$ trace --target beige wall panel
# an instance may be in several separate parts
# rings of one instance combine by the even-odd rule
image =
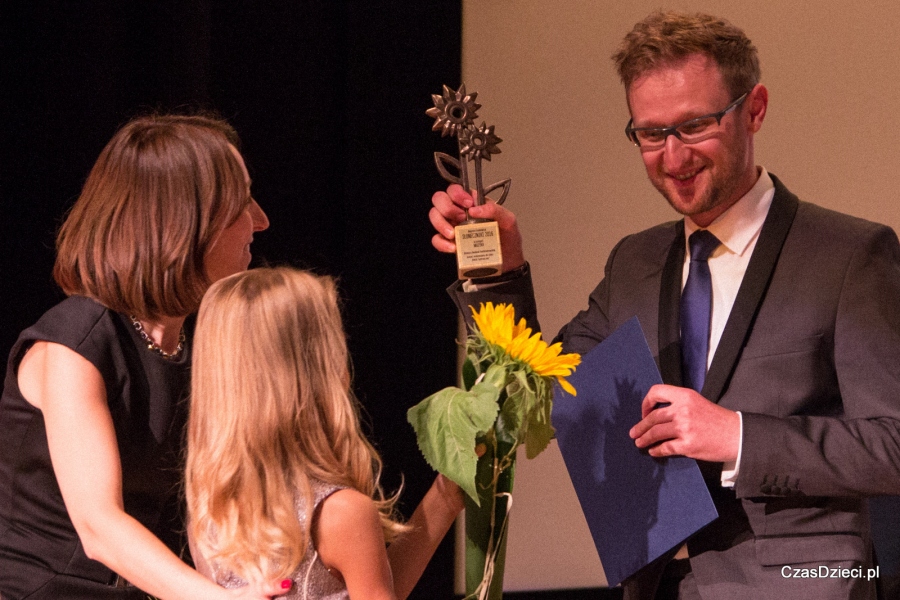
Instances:
[[[542,327],[551,335],[586,304],[587,296],[600,278],[608,252],[622,236],[677,217],[647,181],[639,156],[622,133],[629,114],[609,56],[632,24],[660,5],[655,1],[607,2],[576,0],[464,0],[463,80],[484,105],[480,115],[503,138],[502,153],[487,165],[485,182],[513,177],[508,206],[519,216],[527,257],[532,264]],[[678,2],[665,8],[708,11],[726,17],[745,30],[759,48],[764,82],[770,91],[769,112],[757,139],[757,162],[779,176],[802,199],[900,228],[900,206],[896,191],[900,165],[900,52],[897,30],[900,20],[900,2],[883,0],[860,3],[833,0],[778,2],[725,0],[717,2]],[[506,588],[512,590],[578,587],[602,584],[605,580],[556,447],[534,461],[520,460],[511,530]]]

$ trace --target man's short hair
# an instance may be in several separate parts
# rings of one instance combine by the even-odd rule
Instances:
[[[225,121],[207,116],[154,115],[136,118],[120,129],[101,153],[57,237],[57,258],[52,275],[66,294],[91,297],[112,310],[142,318],[186,315],[196,311],[210,282],[205,270],[204,257],[218,234],[235,219],[251,200],[242,168],[231,148],[239,143],[236,133]]]
[[[733,98],[751,90],[760,80],[761,72],[756,48],[743,31],[726,20],[703,13],[688,14],[671,11],[656,11],[635,25],[631,32],[626,35],[617,51],[612,57],[621,80],[628,92],[632,83],[646,72],[678,61],[694,54],[706,55],[715,61]]]

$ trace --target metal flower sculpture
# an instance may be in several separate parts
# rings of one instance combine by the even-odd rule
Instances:
[[[492,154],[498,154],[502,151],[496,146],[503,140],[494,134],[494,126],[487,126],[484,122],[478,129],[471,129],[460,132],[459,137],[462,146],[459,152],[473,157],[477,156],[490,162]]]
[[[438,151],[434,154],[436,166],[443,178],[452,183],[458,183],[465,189],[471,189],[469,184],[468,163],[470,159],[474,162],[476,185],[476,203],[483,204],[488,194],[495,190],[502,188],[502,193],[497,203],[502,204],[507,197],[511,182],[509,178],[485,187],[482,182],[482,160],[491,160],[491,155],[502,152],[497,146],[502,140],[494,134],[494,126],[488,126],[484,123],[479,127],[475,126],[474,121],[481,104],[476,103],[477,92],[467,94],[464,83],[456,92],[444,84],[442,95],[432,94],[434,106],[425,113],[435,119],[432,130],[441,132],[443,136],[457,136],[459,151],[459,159]],[[447,168],[447,164],[457,169],[458,175],[453,175]]]
[[[477,92],[467,96],[465,87],[463,83],[456,92],[444,84],[443,89],[443,95],[431,95],[435,106],[426,111],[427,115],[436,119],[432,127],[433,131],[442,131],[442,136],[455,135],[473,125],[477,112],[481,105],[475,102]]]

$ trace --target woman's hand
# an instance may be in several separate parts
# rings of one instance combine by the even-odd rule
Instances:
[[[264,584],[254,584],[231,590],[228,590],[228,598],[231,600],[266,600],[283,595],[290,591],[293,583],[291,579],[286,579],[279,582],[275,582]]]

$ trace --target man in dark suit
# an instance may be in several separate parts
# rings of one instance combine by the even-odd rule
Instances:
[[[883,494],[900,494],[900,245],[892,229],[802,202],[754,161],[754,136],[763,124],[768,102],[754,46],[741,30],[717,17],[658,12],[634,26],[615,57],[632,118],[625,132],[639,148],[650,181],[684,218],[624,238],[609,255],[604,278],[590,296],[589,305],[558,333],[566,352],[586,352],[636,314],[656,355],[665,384],[653,387],[642,403],[642,419],[631,431],[635,444],[655,457],[684,455],[698,460],[721,516],[680,548],[642,570],[625,583],[626,598],[875,598],[874,564],[865,498]],[[491,202],[478,207],[461,187],[453,186],[434,195],[430,218],[437,231],[432,243],[441,251],[454,251],[452,227],[469,215],[498,221],[504,253],[504,275],[455,285],[451,291],[462,309],[483,301],[512,301],[526,318],[536,315],[530,279],[514,214]]]

